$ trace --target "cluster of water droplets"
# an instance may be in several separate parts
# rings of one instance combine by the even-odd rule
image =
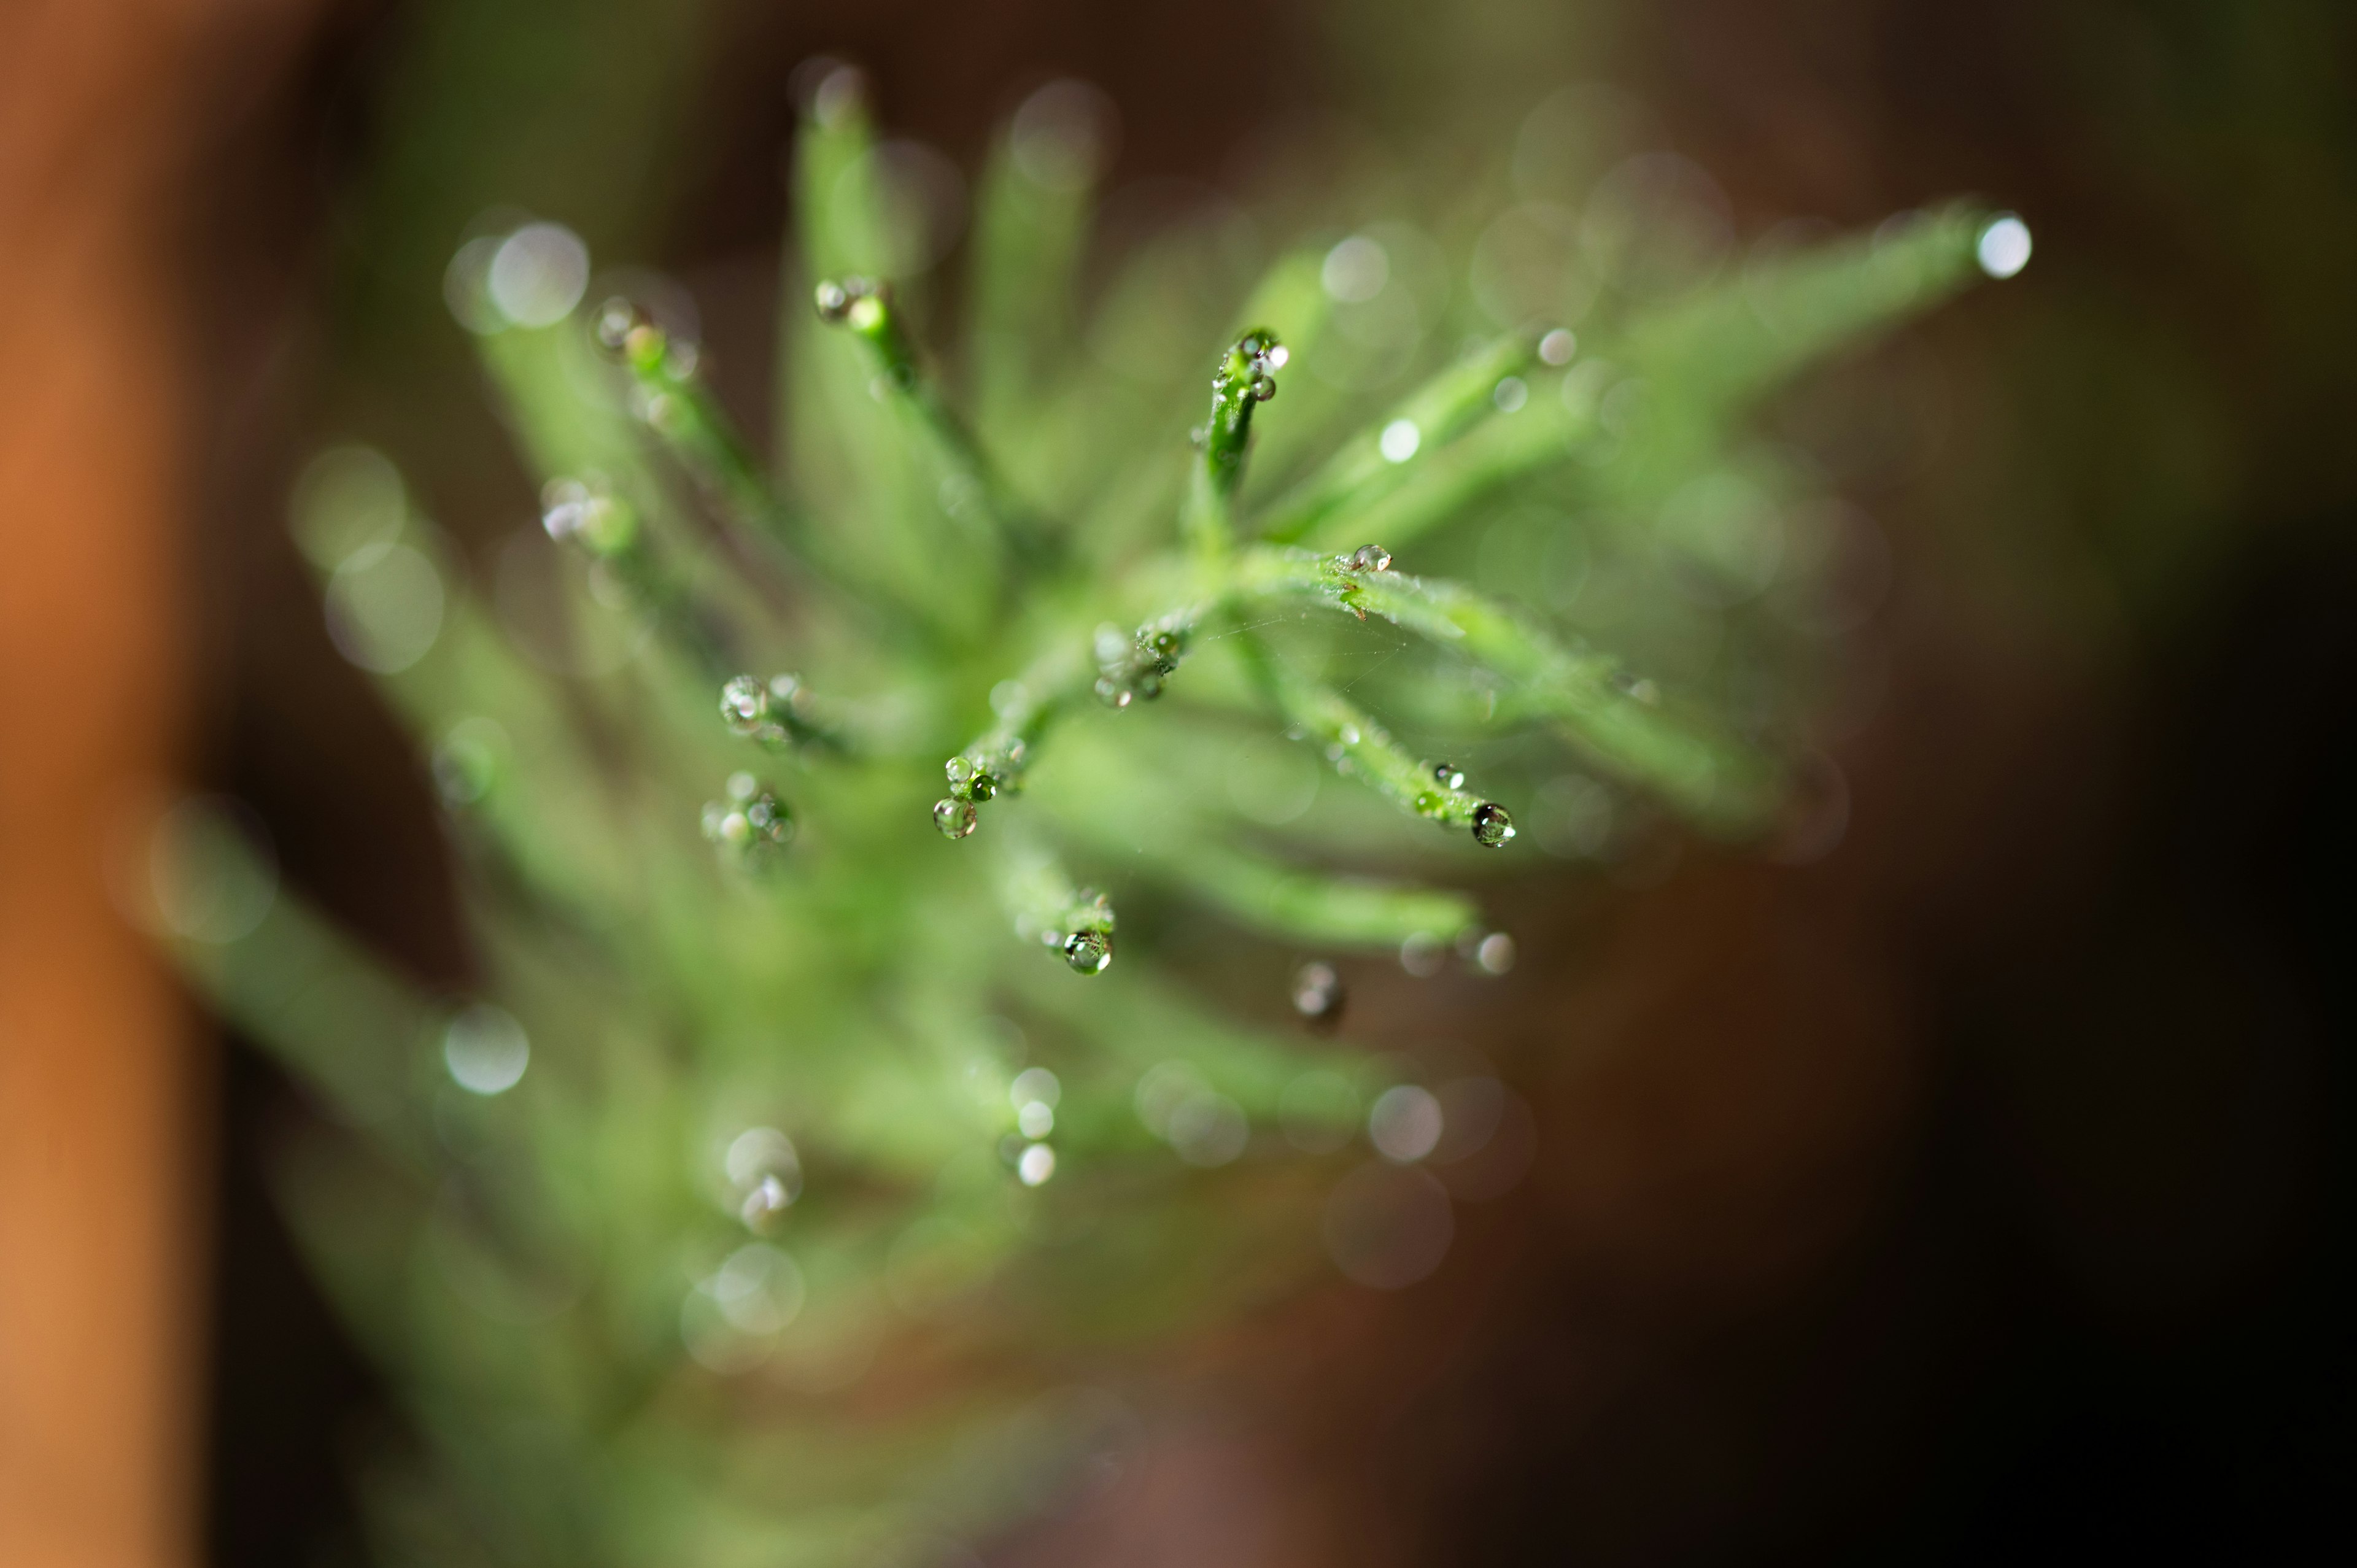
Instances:
[[[1275,373],[1287,364],[1290,353],[1269,330],[1258,329],[1246,333],[1222,359],[1211,380],[1213,397],[1211,421],[1190,433],[1196,446],[1211,451],[1214,469],[1232,473],[1239,461],[1252,406],[1273,400],[1278,390]]]
[[[720,715],[732,733],[772,746],[790,744],[812,725],[811,698],[797,675],[781,672],[766,682],[749,674],[739,674],[723,684],[719,699]]]
[[[630,299],[616,295],[601,305],[593,319],[592,333],[599,347],[629,367],[638,378],[630,392],[632,412],[651,427],[668,433],[676,432],[686,414],[676,394],[661,389],[661,381],[683,382],[694,378],[701,362],[701,353],[694,341],[671,334]]]
[[[1419,814],[1436,820],[1450,820],[1453,806],[1460,807],[1466,790],[1467,774],[1454,763],[1444,761],[1431,765],[1427,771],[1437,788],[1418,792],[1413,804]],[[1466,818],[1476,843],[1487,848],[1500,848],[1517,835],[1510,812],[1495,800],[1476,800]]]
[[[748,867],[764,864],[791,842],[796,829],[789,808],[771,789],[765,789],[750,772],[737,772],[726,780],[725,800],[705,803],[700,822],[705,838]]]
[[[1009,1087],[1008,1101],[1016,1114],[1017,1131],[1001,1141],[1001,1154],[1025,1187],[1039,1187],[1052,1176],[1057,1167],[1057,1152],[1047,1141],[1055,1128],[1055,1111],[1060,1101],[1060,1084],[1053,1071],[1035,1065],[1017,1074]]]
[[[1347,993],[1338,971],[1330,964],[1318,960],[1301,964],[1293,976],[1289,994],[1294,1008],[1313,1028],[1330,1029],[1339,1025],[1347,1004]]]
[[[1126,635],[1111,623],[1098,628],[1093,647],[1100,671],[1092,690],[1101,703],[1118,711],[1137,700],[1152,700],[1162,693],[1164,681],[1177,670],[1185,654],[1193,629],[1184,615],[1174,614],[1139,627],[1134,635]]]
[[[837,280],[823,280],[814,288],[814,306],[821,320],[830,325],[846,325],[858,331],[871,330],[881,322],[889,301],[883,283],[865,276],[851,276]]]

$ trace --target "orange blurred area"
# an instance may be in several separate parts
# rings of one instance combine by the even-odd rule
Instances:
[[[109,871],[178,770],[188,736],[189,650],[180,575],[195,489],[184,287],[188,178],[203,144],[207,53],[232,35],[254,38],[291,7],[185,0],[41,1],[10,7],[0,85],[0,357],[11,369],[0,390],[0,1560],[16,1568],[123,1568],[191,1562],[199,1501],[199,1357],[206,1335],[212,1066],[201,1029],[108,886]]]

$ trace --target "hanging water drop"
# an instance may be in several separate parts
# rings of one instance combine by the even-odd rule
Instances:
[[[1498,848],[1515,836],[1515,829],[1508,812],[1496,802],[1484,802],[1476,808],[1471,822],[1472,834],[1477,843],[1488,848]]]
[[[945,764],[944,771],[952,796],[960,800],[988,801],[997,793],[998,780],[978,763],[966,756],[951,757]]]
[[[1452,763],[1441,762],[1433,767],[1432,775],[1443,789],[1453,791],[1463,789],[1466,782],[1466,774]]]
[[[1380,545],[1369,544],[1360,547],[1350,558],[1347,568],[1353,572],[1385,572],[1391,569],[1393,558],[1390,553]]]
[[[1124,709],[1130,705],[1135,694],[1128,683],[1117,681],[1110,677],[1098,679],[1094,685],[1094,692],[1099,701],[1106,706],[1117,710]]]
[[[1265,372],[1254,375],[1247,387],[1248,393],[1255,402],[1265,403],[1272,400],[1276,395],[1277,384],[1273,377]]]
[[[1443,796],[1434,791],[1427,790],[1417,793],[1414,802],[1414,807],[1418,815],[1429,818],[1437,818],[1445,813],[1447,803]]]
[[[851,302],[851,295],[842,284],[828,279],[818,284],[814,292],[814,303],[819,318],[831,325],[842,323]]]
[[[933,808],[933,821],[938,830],[946,837],[954,841],[972,835],[978,824],[978,813],[972,803],[955,799],[942,799]]]
[[[1060,947],[1068,965],[1078,973],[1088,975],[1099,973],[1108,967],[1113,959],[1113,940],[1110,932],[1095,929],[1082,929],[1069,933]]]
[[[1346,1005],[1346,993],[1340,976],[1331,965],[1318,961],[1303,964],[1293,975],[1290,998],[1297,1012],[1314,1026],[1329,1027],[1338,1023]]]

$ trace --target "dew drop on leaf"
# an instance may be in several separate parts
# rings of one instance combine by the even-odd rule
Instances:
[[[1113,959],[1113,941],[1110,933],[1094,929],[1083,929],[1068,934],[1062,945],[1062,951],[1069,966],[1078,973],[1088,975],[1099,973],[1108,967]]]

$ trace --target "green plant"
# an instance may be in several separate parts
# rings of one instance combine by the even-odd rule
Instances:
[[[917,343],[930,311],[921,222],[877,152],[852,76],[823,81],[798,151],[798,235],[786,267],[774,467],[739,433],[662,295],[592,306],[579,242],[551,224],[503,228],[462,250],[451,283],[544,501],[562,624],[495,615],[382,456],[343,447],[315,463],[296,498],[297,538],[325,575],[332,625],[420,736],[463,859],[490,1004],[427,997],[265,882],[250,849],[201,813],[179,818],[164,899],[192,971],[353,1128],[294,1154],[285,1195],[330,1286],[404,1391],[428,1455],[379,1473],[380,1547],[391,1562],[856,1562],[913,1532],[971,1536],[1002,1526],[1111,1421],[1103,1399],[1049,1391],[1119,1379],[1144,1348],[1315,1277],[1315,1234],[1363,1114],[1407,1069],[1283,1024],[1275,952],[1376,951],[1502,971],[1512,951],[1458,885],[1500,875],[1533,795],[1554,791],[1552,843],[1604,853],[1592,806],[1651,801],[1730,842],[1769,832],[1786,792],[1784,748],[1820,654],[1763,605],[1813,602],[1804,472],[1749,433],[1751,404],[1803,365],[1959,285],[1997,227],[1960,208],[1719,274],[1647,239],[1662,185],[1596,190],[1551,274],[1491,257],[1479,297],[1383,303],[1415,231],[1308,234],[1246,287],[1200,229],[1137,247],[1083,312],[1094,157],[1085,94],[1059,86],[1027,104],[984,173],[965,308],[965,413]],[[1575,634],[1565,541],[1625,632],[1675,671],[1644,674]],[[1331,970],[1303,972],[1297,1005],[1322,1022],[1339,997]],[[1393,551],[1485,574],[1500,593],[1395,565]],[[1495,187],[1438,212],[1434,228],[1469,238]]]

